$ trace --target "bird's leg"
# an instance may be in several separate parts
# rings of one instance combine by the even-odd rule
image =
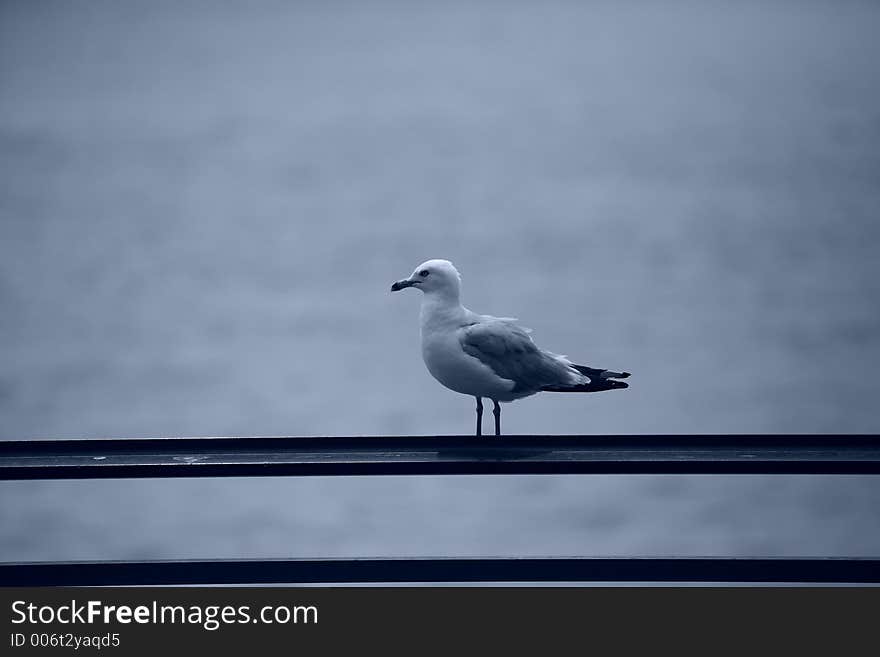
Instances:
[[[480,397],[476,397],[476,436],[482,436],[482,419],[483,407],[482,400]]]
[[[494,404],[493,413],[495,420],[495,436],[501,436],[500,424],[501,408],[499,403],[497,400],[493,400]]]

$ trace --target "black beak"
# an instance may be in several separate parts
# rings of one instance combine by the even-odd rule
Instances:
[[[408,280],[401,280],[392,284],[391,289],[392,292],[400,291],[401,290],[414,285],[414,283]]]

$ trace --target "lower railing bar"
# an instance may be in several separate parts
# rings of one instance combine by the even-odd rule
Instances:
[[[880,583],[880,558],[837,558],[617,557],[545,558],[508,557],[504,558],[396,558],[140,561],[0,563],[0,586],[85,586],[258,584],[452,582],[598,582],[849,583]]]

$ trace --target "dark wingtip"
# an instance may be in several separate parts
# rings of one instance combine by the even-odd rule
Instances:
[[[632,375],[628,372],[616,372],[605,369],[592,368],[581,365],[573,364],[572,367],[582,374],[588,377],[593,381],[603,380],[606,381],[610,379],[626,378]]]
[[[624,382],[608,379],[604,379],[600,382],[569,386],[543,386],[540,390],[546,392],[597,392],[629,388],[628,384]]]

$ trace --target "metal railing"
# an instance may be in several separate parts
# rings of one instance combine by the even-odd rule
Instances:
[[[880,474],[880,437],[873,435],[804,435],[512,436],[498,438],[448,437],[184,438],[0,441],[0,480],[201,477],[429,475],[592,474]],[[85,585],[409,582],[840,582],[880,583],[880,558],[559,558],[505,558],[441,558],[134,561],[0,563],[0,585]]]

